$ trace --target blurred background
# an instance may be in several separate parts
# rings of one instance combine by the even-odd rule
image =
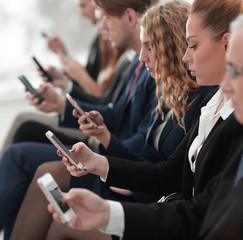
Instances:
[[[8,128],[13,120],[15,115],[19,112],[25,110],[36,111],[28,103],[25,99],[24,88],[22,84],[18,79],[19,75],[24,74],[30,81],[34,87],[38,87],[41,81],[31,57],[35,55],[40,62],[45,68],[49,65],[60,66],[58,57],[47,48],[46,39],[40,34],[43,30],[50,35],[56,35],[60,36],[68,50],[69,54],[76,59],[85,64],[88,50],[90,42],[95,35],[96,29],[88,20],[80,16],[79,11],[78,0],[26,0],[22,1],[10,0],[0,0],[0,96],[0,120],[1,124],[0,131],[0,149]]]

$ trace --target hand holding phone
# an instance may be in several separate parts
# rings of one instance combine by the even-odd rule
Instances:
[[[36,64],[45,77],[47,77],[47,81],[50,82],[52,82],[53,79],[50,75],[42,66],[36,58],[36,57],[33,56],[32,58],[33,60]]]
[[[82,169],[83,167],[83,166],[73,155],[59,139],[50,131],[47,131],[45,135],[56,147],[64,156],[68,158],[69,161],[79,169]]]
[[[50,173],[46,173],[41,177],[37,179],[37,182],[47,199],[53,206],[55,210],[59,215],[63,223],[69,222],[74,214],[74,212],[72,208],[66,203],[63,197],[63,195],[60,189],[60,188]]]
[[[42,96],[35,90],[28,80],[24,75],[22,75],[18,77],[19,79],[24,85],[27,90],[28,91],[35,96],[36,99],[37,97],[39,101],[38,102],[39,104],[44,100]]]
[[[94,127],[96,128],[98,127],[96,123],[91,120],[88,116],[78,104],[69,94],[66,94],[66,97],[72,105],[79,113],[81,115],[85,115],[86,117],[87,122],[89,123],[93,123]]]

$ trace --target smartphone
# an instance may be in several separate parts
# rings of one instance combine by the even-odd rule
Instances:
[[[65,202],[62,192],[55,180],[50,173],[47,173],[37,179],[37,182],[47,199],[53,206],[55,210],[59,215],[63,223],[69,222],[72,217],[74,213],[73,209]]]
[[[41,36],[45,38],[48,38],[49,36],[49,34],[43,30],[41,30]]]
[[[75,109],[82,115],[86,115],[87,122],[95,124],[94,125],[96,129],[97,127],[96,123],[94,123],[87,115],[83,110],[73,98],[68,94],[66,94],[66,97]]]
[[[42,66],[36,58],[36,57],[33,56],[32,58],[35,63],[38,67],[45,77],[47,77],[47,81],[50,82],[52,82],[53,79],[50,75]]]
[[[35,90],[28,80],[24,75],[22,75],[18,77],[21,82],[23,83],[27,90],[28,91],[36,97],[34,98],[38,98],[39,101],[38,102],[39,104],[44,100],[42,96]]]
[[[45,134],[48,139],[54,144],[59,151],[61,151],[62,154],[69,159],[70,162],[78,168],[81,169],[83,168],[83,166],[73,155],[59,139],[50,131],[47,131]]]

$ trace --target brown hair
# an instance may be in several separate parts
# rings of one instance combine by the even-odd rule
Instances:
[[[124,53],[124,49],[120,50],[113,48],[111,42],[101,34],[100,35],[99,41],[100,47],[101,63],[101,67],[100,72],[104,71],[102,70],[106,71],[105,75],[103,76],[101,85],[102,91],[103,92],[105,92],[110,86],[112,82],[116,67],[117,62],[122,54]]]
[[[188,73],[187,66],[182,60],[182,59],[187,47],[186,42],[186,24],[190,8],[190,4],[184,1],[175,0],[163,4],[159,4],[152,7],[144,14],[140,20],[140,24],[144,27],[145,31],[150,39],[152,51],[155,58],[155,70],[156,92],[158,100],[158,104],[156,110],[162,112],[162,106],[164,101],[169,108],[173,109],[173,112],[177,118],[179,124],[185,131],[184,120],[185,113],[189,107],[188,100],[188,92],[197,91],[201,88],[194,80],[192,80]]]
[[[243,10],[243,1],[241,0],[194,0],[191,10],[191,14],[202,14],[203,18],[203,22],[202,27],[211,29],[214,34],[214,37],[216,41],[220,40],[223,36],[225,33],[230,32],[229,30],[230,22],[234,20]]]
[[[135,10],[138,14],[142,14],[146,9],[149,6],[154,3],[158,2],[158,0],[94,0],[97,6],[101,8],[110,15],[114,16],[118,16],[118,17],[122,16],[127,8],[131,8]]]

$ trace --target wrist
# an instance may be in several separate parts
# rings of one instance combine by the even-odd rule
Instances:
[[[110,143],[111,136],[110,132],[106,127],[106,126],[103,127],[105,128],[103,133],[104,134],[102,134],[98,136],[97,137],[97,138],[101,143],[105,149],[107,149]]]
[[[96,169],[94,173],[95,174],[99,176],[103,179],[106,179],[108,174],[108,159],[104,156],[97,154],[96,155]]]
[[[60,95],[59,94],[57,101],[57,112],[62,115],[64,115],[66,107],[66,100],[64,96]]]
[[[108,225],[110,217],[110,206],[107,200],[102,200],[104,201],[104,205],[102,210],[103,214],[102,215],[103,217],[102,226],[100,226],[106,228]]]

